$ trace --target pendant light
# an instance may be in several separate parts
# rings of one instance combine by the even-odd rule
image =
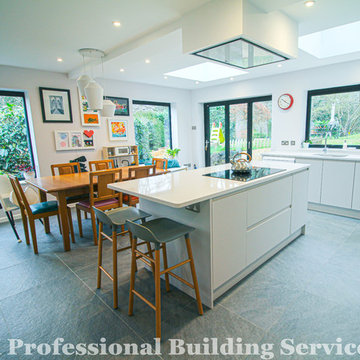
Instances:
[[[77,82],[81,95],[86,97],[88,104],[89,109],[94,110],[101,110],[103,107],[103,95],[104,91],[102,87],[94,80],[85,74],[79,77]],[[87,48],[78,50],[83,57],[88,57],[98,59],[102,59],[105,54],[102,50]],[[84,62],[84,68],[85,66],[85,60]]]
[[[84,92],[85,90],[85,94],[88,104],[89,108],[93,110],[101,110],[103,107],[103,98],[104,90],[96,81],[92,80],[85,86]]]
[[[105,98],[105,100],[103,100],[103,107],[101,111],[101,116],[104,117],[113,117],[115,113],[116,105],[110,100]],[[101,58],[102,72],[102,76],[104,79],[104,71],[103,58]]]
[[[84,92],[85,87],[89,82],[91,79],[86,73],[86,69],[85,58],[84,60],[85,55],[83,51],[82,50],[84,49],[80,49],[79,51],[83,58],[83,73],[77,80],[77,84],[81,96],[85,96],[85,90]]]

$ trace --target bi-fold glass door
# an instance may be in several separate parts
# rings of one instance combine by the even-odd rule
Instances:
[[[208,103],[204,105],[205,119],[205,152],[206,166],[218,165],[228,163],[233,156],[239,152],[244,151],[250,154],[256,159],[261,159],[261,154],[271,149],[271,109],[272,105],[271,96],[235,100],[212,103]]]

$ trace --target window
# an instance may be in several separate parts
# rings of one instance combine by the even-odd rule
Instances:
[[[33,157],[29,132],[24,93],[11,91],[0,91],[0,173],[8,173],[17,175],[22,178],[22,172],[34,167]]]
[[[160,149],[172,148],[171,129],[171,109],[169,103],[163,103],[140,101],[133,101],[133,112],[135,132],[135,140],[139,153],[139,158],[142,163],[149,161],[152,157],[152,151],[156,151]]]
[[[211,103],[204,104],[205,116],[205,154],[206,166],[216,165],[228,163],[236,153],[244,151],[252,155],[253,159],[257,160],[261,159],[264,152],[270,151],[271,146],[272,106],[272,96],[261,97],[226,101]]]
[[[340,87],[326,89],[314,90],[308,92],[307,116],[306,135],[306,140],[310,140],[313,147],[324,147],[325,141],[327,137],[327,143],[329,147],[339,148],[343,146],[345,140],[348,146],[355,146],[360,149],[360,85]]]

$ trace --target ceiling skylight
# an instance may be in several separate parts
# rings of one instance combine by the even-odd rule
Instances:
[[[299,37],[299,48],[318,58],[324,58],[347,54],[360,51],[360,42],[358,41],[360,30],[360,21],[355,22],[321,31]]]
[[[248,73],[247,72],[222,65],[209,62],[204,63],[184,68],[164,74],[165,75],[170,76],[203,82],[206,82],[226,78],[233,77],[241,75]]]

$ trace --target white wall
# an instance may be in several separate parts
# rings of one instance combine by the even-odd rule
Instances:
[[[300,71],[287,73],[245,81],[235,82],[225,85],[194,90],[192,92],[192,102],[193,124],[196,128],[192,135],[194,157],[193,162],[199,166],[204,166],[204,120],[203,103],[221,100],[226,100],[267,95],[272,95],[272,106],[273,110],[272,115],[273,120],[272,135],[272,148],[277,150],[296,149],[300,148],[301,144],[305,136],[306,110],[307,100],[307,91],[310,90],[347,85],[360,84],[360,61],[357,61],[327,66]],[[285,111],[280,109],[277,104],[278,97],[284,93],[289,93],[293,95],[294,99],[294,104],[291,109]],[[281,146],[281,140],[296,140],[296,146]]]
[[[88,160],[94,160],[101,159],[102,146],[125,145],[131,145],[135,143],[134,130],[131,104],[133,99],[164,102],[170,102],[172,106],[172,124],[173,146],[180,148],[179,159],[181,163],[188,163],[192,161],[191,143],[188,135],[191,130],[191,91],[143,84],[108,80],[98,80],[103,86],[107,95],[112,96],[126,97],[130,99],[130,115],[122,118],[128,120],[129,130],[129,141],[109,142],[107,123],[102,119],[101,127],[81,127],[79,104],[76,82],[68,78],[66,74],[4,66],[0,66],[0,89],[25,90],[28,97],[31,110],[30,120],[33,128],[32,138],[37,154],[37,168],[42,176],[50,175],[50,164],[66,162],[84,154]],[[65,89],[70,89],[73,120],[73,124],[58,123],[54,124],[48,123],[43,123],[40,102],[39,87],[45,87]],[[82,129],[94,129],[96,150],[55,151],[54,130],[79,130]]]

